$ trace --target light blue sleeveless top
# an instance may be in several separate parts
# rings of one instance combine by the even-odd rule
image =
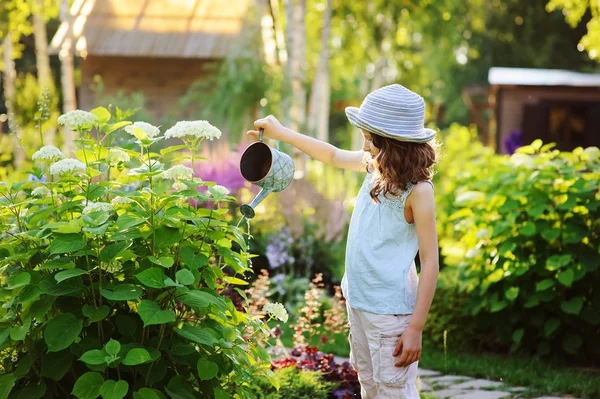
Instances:
[[[379,196],[380,203],[375,203],[370,196],[370,192],[375,183],[376,173],[367,173],[357,197],[350,223],[346,251],[345,274],[342,281],[342,289],[344,296],[352,308],[378,314],[413,314],[419,281],[414,261],[418,248],[418,243],[415,226],[407,222],[404,215],[404,207],[406,199],[415,185],[409,184],[406,191],[396,196]]]

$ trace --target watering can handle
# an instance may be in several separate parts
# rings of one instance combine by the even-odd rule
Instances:
[[[260,128],[259,131],[259,141],[263,141],[264,128]],[[276,144],[276,149],[279,150],[280,150],[280,143],[277,139]]]

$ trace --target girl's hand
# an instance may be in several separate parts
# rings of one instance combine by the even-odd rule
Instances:
[[[393,356],[397,356],[401,353],[400,359],[395,364],[396,367],[406,367],[420,359],[422,346],[422,331],[412,328],[410,325],[400,337],[397,343]]]
[[[251,130],[246,133],[249,135],[258,138],[259,134],[259,129],[262,128],[264,129],[263,137],[269,138],[281,141],[285,141],[286,134],[285,130],[286,130],[283,126],[272,114],[264,118],[256,120],[254,123],[256,130]]]

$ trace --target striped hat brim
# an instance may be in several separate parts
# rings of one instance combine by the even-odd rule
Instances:
[[[400,141],[408,142],[423,143],[429,142],[435,137],[437,133],[435,130],[424,128],[418,133],[413,132],[399,133],[392,133],[380,128],[374,126],[362,118],[360,117],[359,108],[355,107],[346,107],[345,112],[347,117],[351,124],[358,128],[363,129],[368,132]]]

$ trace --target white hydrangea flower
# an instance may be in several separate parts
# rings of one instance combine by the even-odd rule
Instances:
[[[64,126],[66,126],[73,130],[76,130],[84,126],[90,125],[97,121],[97,117],[93,114],[89,112],[81,110],[74,110],[62,115],[58,117],[58,123]]]
[[[283,322],[287,322],[288,318],[288,314],[286,309],[285,308],[281,303],[276,302],[274,303],[267,303],[263,308],[263,312],[267,313],[273,316]]]
[[[107,263],[101,263],[100,268],[105,271],[109,273],[116,273],[122,270],[122,266],[121,263],[115,260],[113,260]]]
[[[206,120],[199,120],[197,121],[182,121],[178,122],[172,127],[165,132],[164,139],[177,138],[185,138],[200,139],[204,138],[210,140],[216,139],[220,138],[222,134],[220,130],[212,125]]]
[[[184,183],[180,181],[176,181],[172,186],[172,188],[176,191],[180,191],[185,190],[188,188]]]
[[[94,212],[100,211],[105,212],[110,212],[113,210],[113,206],[109,203],[101,202],[89,202],[87,206],[83,209],[82,213],[84,214],[88,214]]]
[[[212,187],[212,189],[222,196],[226,196],[230,194],[230,190],[223,186],[219,185],[216,185]]]
[[[128,154],[124,151],[120,149],[115,148],[111,148],[109,152],[108,159],[109,164],[112,166],[118,165],[120,163],[126,163],[130,161],[130,158]]]
[[[32,195],[38,197],[47,197],[51,195],[51,190],[44,186],[39,186],[32,190]]]
[[[159,175],[162,178],[166,179],[179,180],[183,179],[188,180],[192,179],[194,173],[192,169],[186,166],[182,165],[176,165],[163,172]]]
[[[134,135],[133,127],[142,130],[150,138],[154,138],[160,134],[160,129],[147,122],[139,121],[125,127],[124,129],[128,134]]]
[[[53,161],[59,160],[64,158],[64,154],[57,148],[53,146],[44,146],[32,155],[32,160]]]
[[[136,202],[127,197],[121,196],[117,196],[111,200],[111,205],[115,207],[121,205],[125,205]]]
[[[55,163],[50,166],[50,175],[59,175],[72,172],[79,171],[85,171],[86,167],[84,163],[76,159],[71,158],[67,158],[59,161]]]

